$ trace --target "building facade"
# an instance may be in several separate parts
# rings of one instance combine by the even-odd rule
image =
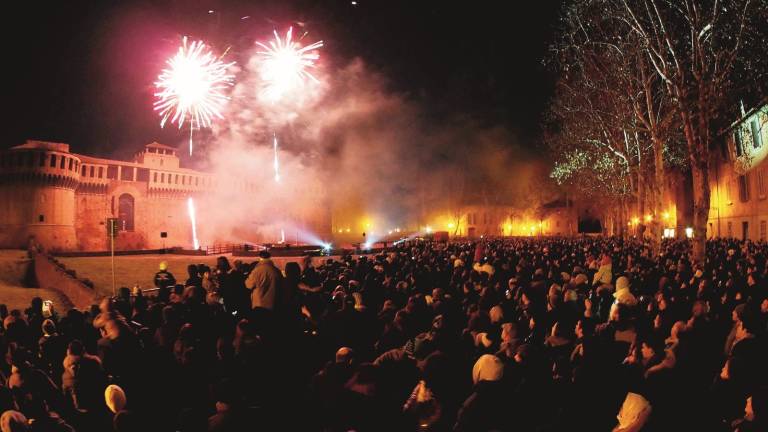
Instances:
[[[175,148],[154,142],[145,146],[129,161],[105,159],[70,152],[68,144],[37,141],[28,141],[0,153],[0,248],[26,248],[32,238],[49,250],[72,251],[102,251],[110,248],[106,225],[107,218],[118,218],[119,232],[114,244],[117,250],[153,249],[177,246],[191,248],[193,243],[191,225],[188,214],[188,199],[206,196],[220,187],[239,188],[245,193],[256,191],[256,185],[244,181],[237,184],[221,185],[216,177],[211,174],[181,167]],[[313,228],[330,231],[330,223],[325,220],[312,221]],[[247,238],[254,242],[266,240],[245,231],[239,239]]]
[[[728,134],[719,141],[717,151],[713,152],[710,176],[711,201],[707,231],[708,237],[720,237],[757,240],[768,240],[768,232],[768,158],[768,132],[766,128],[768,121],[768,105],[764,105],[744,114],[740,120],[734,124]]]

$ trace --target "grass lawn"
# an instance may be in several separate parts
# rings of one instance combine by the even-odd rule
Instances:
[[[154,288],[154,276],[158,269],[159,263],[165,260],[168,264],[168,269],[181,284],[187,279],[187,265],[204,263],[211,267],[215,266],[217,256],[153,255],[115,256],[115,279],[117,289],[124,286],[131,288],[138,283],[141,288],[146,289]],[[94,287],[101,296],[112,295],[111,263],[111,257],[61,257],[57,259],[69,269],[75,270],[78,277],[90,279],[94,283]],[[275,257],[274,260],[277,266],[283,269],[286,262],[292,261],[301,262],[302,257],[293,257],[289,258]],[[256,261],[256,257],[234,257],[226,255],[232,264],[236,258],[246,262]],[[329,257],[314,257],[314,261],[324,260]]]
[[[18,309],[22,311],[29,306],[32,298],[36,297],[40,297],[45,300],[52,300],[54,303],[54,308],[60,313],[64,312],[69,309],[71,305],[66,297],[54,290],[34,288],[28,288],[21,285],[24,277],[26,268],[29,262],[25,251],[15,250],[0,250],[0,303],[6,304],[9,310]]]

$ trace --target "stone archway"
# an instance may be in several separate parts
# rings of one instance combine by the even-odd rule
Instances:
[[[134,225],[135,201],[132,195],[125,193],[118,197],[118,224],[120,231],[127,231],[131,232],[134,231]]]

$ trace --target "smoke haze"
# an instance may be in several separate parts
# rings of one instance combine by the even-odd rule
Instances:
[[[279,241],[283,232],[287,241],[311,242],[330,241],[329,227],[311,222],[333,217],[334,225],[361,231],[360,220],[370,220],[377,228],[396,227],[416,229],[428,218],[462,202],[527,206],[532,179],[539,178],[540,168],[522,148],[510,131],[500,127],[483,127],[466,118],[451,119],[441,122],[427,119],[420,106],[404,95],[388,91],[386,78],[370,69],[359,58],[339,68],[326,65],[312,72],[319,78],[317,83],[309,80],[304,88],[276,102],[265,98],[259,70],[259,57],[254,49],[248,60],[237,66],[235,87],[223,119],[209,132],[198,133],[193,166],[216,174],[221,186],[214,195],[197,197],[198,231],[203,245],[216,241]],[[273,135],[279,140],[280,182],[275,181],[273,166]],[[245,182],[253,185],[244,191],[239,186]]]

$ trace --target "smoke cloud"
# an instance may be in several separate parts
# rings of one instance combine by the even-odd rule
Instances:
[[[309,81],[300,91],[276,102],[265,99],[259,71],[259,58],[255,49],[247,61],[241,63],[236,73],[236,84],[224,119],[209,133],[197,133],[194,167],[214,173],[220,180],[216,194],[197,197],[198,231],[202,245],[218,241],[276,242],[280,240],[315,243],[332,241],[330,219],[340,228],[350,228],[353,236],[365,230],[364,221],[382,231],[396,227],[415,230],[430,217],[462,202],[528,206],[532,183],[543,172],[511,132],[501,127],[484,127],[467,118],[439,122],[428,120],[424,108],[404,95],[390,91],[385,77],[371,70],[359,58],[339,68],[326,67],[313,71],[319,82]],[[276,182],[273,167],[273,137],[279,141],[280,180]]]

